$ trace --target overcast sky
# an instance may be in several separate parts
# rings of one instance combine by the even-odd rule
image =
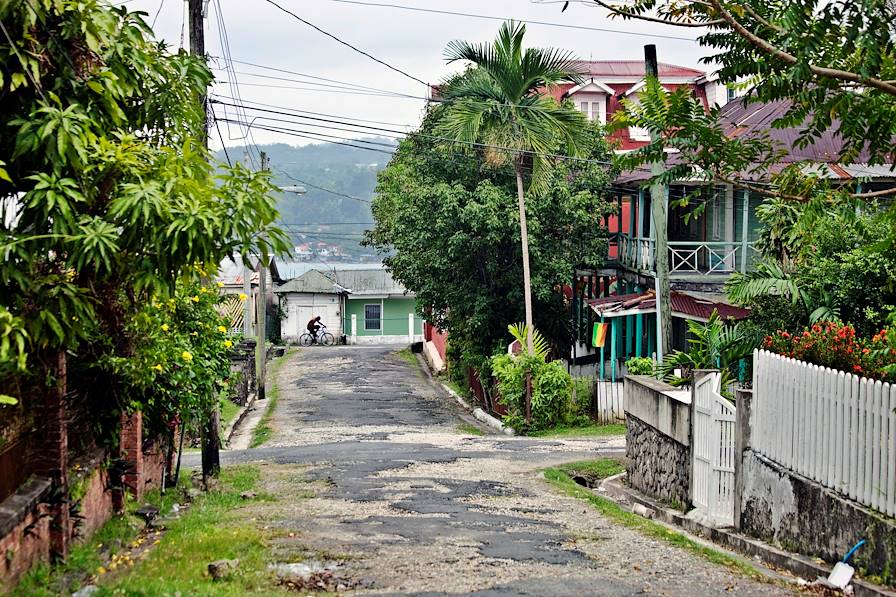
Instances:
[[[380,59],[426,82],[437,82],[462,66],[446,64],[442,53],[447,43],[454,39],[484,41],[493,40],[501,21],[399,9],[384,4],[611,29],[650,36],[565,28],[529,23],[526,40],[528,46],[567,48],[583,59],[643,59],[643,44],[656,43],[659,61],[700,68],[699,60],[706,52],[693,41],[655,36],[694,37],[695,31],[645,23],[609,19],[604,10],[576,0],[561,14],[562,2],[549,0],[361,0],[357,3],[334,0],[276,0],[281,6]],[[211,0],[206,25],[206,49],[211,56],[223,56],[218,15],[220,5],[232,59],[297,72],[302,76],[235,63],[241,99],[319,113],[399,124],[402,131],[419,123],[425,101],[421,99],[376,95],[361,95],[341,87],[367,87],[423,98],[426,87],[347,48],[262,0]],[[175,49],[188,42],[184,0],[130,0],[126,4],[130,9],[147,12],[150,23],[159,12],[154,31]],[[256,120],[253,134],[255,142],[309,143],[307,139],[261,130],[259,126],[285,126],[343,137],[370,136],[317,127]],[[220,124],[226,145],[242,145],[240,126]],[[216,83],[214,93],[225,96],[233,94],[228,83]],[[213,129],[212,146],[221,146]],[[325,82],[308,76],[332,79],[340,83]],[[223,71],[215,71],[219,79],[229,79]],[[288,79],[284,80],[254,76],[250,73]],[[341,88],[311,85],[313,81]],[[240,119],[238,115],[229,112],[229,118]],[[372,125],[396,129],[391,125]]]

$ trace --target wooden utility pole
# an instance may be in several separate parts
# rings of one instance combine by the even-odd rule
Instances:
[[[655,277],[657,332],[656,352],[658,361],[663,359],[664,351],[671,351],[672,335],[670,289],[668,251],[668,235],[667,212],[668,191],[665,185],[655,183],[650,186],[652,220],[655,242]],[[644,45],[645,61],[645,74],[647,79],[652,78],[658,80],[658,65],[655,45]],[[665,169],[664,163],[658,161],[651,164],[651,174],[654,178],[662,174]],[[651,142],[656,142],[661,137],[657,131],[651,131]]]
[[[266,338],[267,280],[267,270],[269,270],[269,257],[265,249],[259,254],[258,275],[258,293],[256,301],[257,336],[256,353],[257,397],[260,401],[266,398],[265,380],[266,368]],[[265,152],[260,152],[260,167],[263,172],[267,169],[267,156]]]
[[[217,476],[220,470],[220,448],[219,425],[220,415],[218,405],[214,404],[202,433],[202,467],[203,479],[212,476]],[[188,0],[189,36],[191,53],[205,62],[204,27],[204,8],[207,4],[207,0]],[[200,100],[204,114],[202,130],[202,144],[207,147],[208,139],[207,131],[208,121],[208,107],[206,94],[202,93]]]

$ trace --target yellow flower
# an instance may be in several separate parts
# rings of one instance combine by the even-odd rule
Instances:
[[[169,326],[166,324],[162,324],[161,327],[162,331],[166,332],[169,331]]]
[[[151,368],[155,370],[162,373],[163,369],[163,368],[161,364],[156,364],[156,365]]]
[[[193,360],[193,358],[192,354],[187,351],[183,351],[185,352],[182,352],[181,356],[183,360],[189,362]]]
[[[189,335],[196,337],[194,336],[198,336],[198,332],[194,332],[196,331],[190,333],[192,334]]]
[[[231,348],[233,345],[232,341],[228,340],[225,340],[223,343],[224,347],[227,348]]]
[[[198,295],[194,295],[191,300],[194,302],[199,302],[199,300],[200,300]]]
[[[246,301],[248,297],[245,293],[240,293],[239,296],[240,301]]]
[[[206,293],[207,291],[208,290],[204,287],[201,287],[200,289],[200,293]]]
[[[102,575],[106,573],[106,569],[102,566],[101,566],[97,569],[97,573],[98,575]]]
[[[218,331],[222,333],[226,333],[227,329],[225,326],[222,325],[217,327]]]
[[[224,283],[220,281],[219,280],[216,284],[218,288],[220,288],[224,287]]]

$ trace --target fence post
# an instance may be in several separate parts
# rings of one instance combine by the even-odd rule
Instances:
[[[747,389],[736,389],[735,452],[734,475],[735,479],[734,496],[734,527],[740,530],[742,509],[742,499],[744,488],[744,476],[743,465],[745,452],[751,447],[751,418],[753,390]]]
[[[351,318],[351,344],[356,344],[357,328],[357,315],[352,313]]]
[[[408,314],[408,321],[409,343],[414,344],[414,335],[415,337],[414,331],[415,317],[413,312]]]

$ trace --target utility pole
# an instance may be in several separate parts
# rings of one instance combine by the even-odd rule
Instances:
[[[203,478],[206,479],[210,476],[217,476],[220,470],[220,448],[219,425],[220,415],[217,402],[212,408],[208,419],[202,432],[202,470]],[[204,62],[206,61],[204,38],[204,22],[207,0],[188,0],[189,36],[191,53]],[[204,92],[200,98],[204,115],[202,129],[202,143],[207,149],[208,137],[207,133],[208,121],[208,110],[207,97]]]
[[[668,192],[665,185],[655,183],[650,186],[652,220],[655,242],[655,279],[657,330],[657,360],[662,362],[664,351],[670,350],[672,337],[668,245],[667,208]],[[645,61],[645,74],[648,79],[653,78],[658,80],[658,64],[655,44],[644,45]],[[651,164],[651,174],[654,178],[662,174],[665,169],[663,162],[658,161]],[[651,143],[660,140],[659,133],[651,130]]]
[[[256,302],[257,324],[256,365],[257,387],[257,397],[260,401],[266,398],[265,376],[266,372],[266,339],[267,279],[267,270],[269,270],[269,257],[266,250],[262,249],[259,258],[258,294]],[[267,171],[267,155],[263,150],[260,154],[260,167],[262,171]]]

